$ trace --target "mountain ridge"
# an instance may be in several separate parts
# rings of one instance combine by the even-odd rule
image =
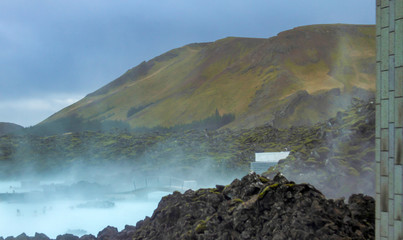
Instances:
[[[0,122],[0,136],[10,134],[17,134],[22,132],[24,128],[25,127],[20,126],[20,125],[8,122]]]
[[[128,70],[125,74],[101,88],[89,94],[81,100],[49,117],[40,124],[44,124],[60,119],[75,116],[87,121],[121,121],[129,123],[131,127],[170,127],[202,120],[212,115],[217,110],[222,114],[234,114],[236,119],[225,127],[232,128],[248,128],[270,123],[276,124],[276,113],[285,110],[288,105],[288,100],[297,97],[300,91],[304,91],[314,99],[321,98],[332,98],[335,104],[328,104],[327,113],[319,113],[309,114],[312,120],[301,122],[292,115],[282,115],[287,125],[280,123],[277,127],[285,127],[295,125],[311,124],[328,119],[349,105],[356,92],[365,92],[362,96],[370,96],[375,90],[375,29],[373,25],[356,25],[334,24],[304,26],[285,31],[271,38],[242,38],[230,37],[207,43],[195,43],[176,48]],[[305,103],[296,101],[297,108],[304,119],[307,115],[304,111],[313,113],[309,106],[314,102]],[[142,109],[129,117],[128,113],[131,108]],[[340,89],[338,97],[334,97],[334,89]]]

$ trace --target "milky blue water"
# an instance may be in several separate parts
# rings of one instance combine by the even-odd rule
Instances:
[[[119,231],[123,229],[126,224],[133,225],[147,216],[151,216],[162,196],[169,194],[161,191],[149,195],[147,200],[136,200],[124,198],[112,201],[115,205],[110,208],[81,208],[76,206],[84,204],[88,201],[61,199],[50,201],[32,202],[28,203],[24,202],[12,202],[0,201],[0,236],[4,237],[11,236],[17,236],[23,232],[32,237],[36,232],[45,234],[49,237],[54,238],[58,235],[68,233],[72,233],[76,235],[90,234],[97,235],[97,233],[107,226],[112,226],[117,227]],[[0,183],[0,193],[22,192],[18,187],[20,184],[16,182]]]

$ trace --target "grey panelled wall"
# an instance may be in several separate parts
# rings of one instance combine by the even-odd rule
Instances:
[[[376,123],[376,239],[403,239],[403,223],[402,219],[403,191],[402,181],[403,177],[402,169],[403,159],[403,67],[403,0],[376,0],[376,30],[377,46],[376,69],[377,74]]]

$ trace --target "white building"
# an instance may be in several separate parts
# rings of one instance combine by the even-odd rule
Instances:
[[[285,158],[289,155],[289,151],[285,152],[273,152],[255,153],[255,162],[251,162],[250,169],[258,174],[260,174],[268,170],[271,166],[275,166],[278,162],[280,160]]]

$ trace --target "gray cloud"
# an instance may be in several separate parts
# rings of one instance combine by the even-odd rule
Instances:
[[[2,122],[10,122],[18,124],[26,127],[31,126],[40,122],[57,111],[74,103],[84,97],[84,94],[79,95],[79,94],[52,93],[52,94],[37,96],[39,97],[19,97],[8,100],[0,100],[0,118]]]

